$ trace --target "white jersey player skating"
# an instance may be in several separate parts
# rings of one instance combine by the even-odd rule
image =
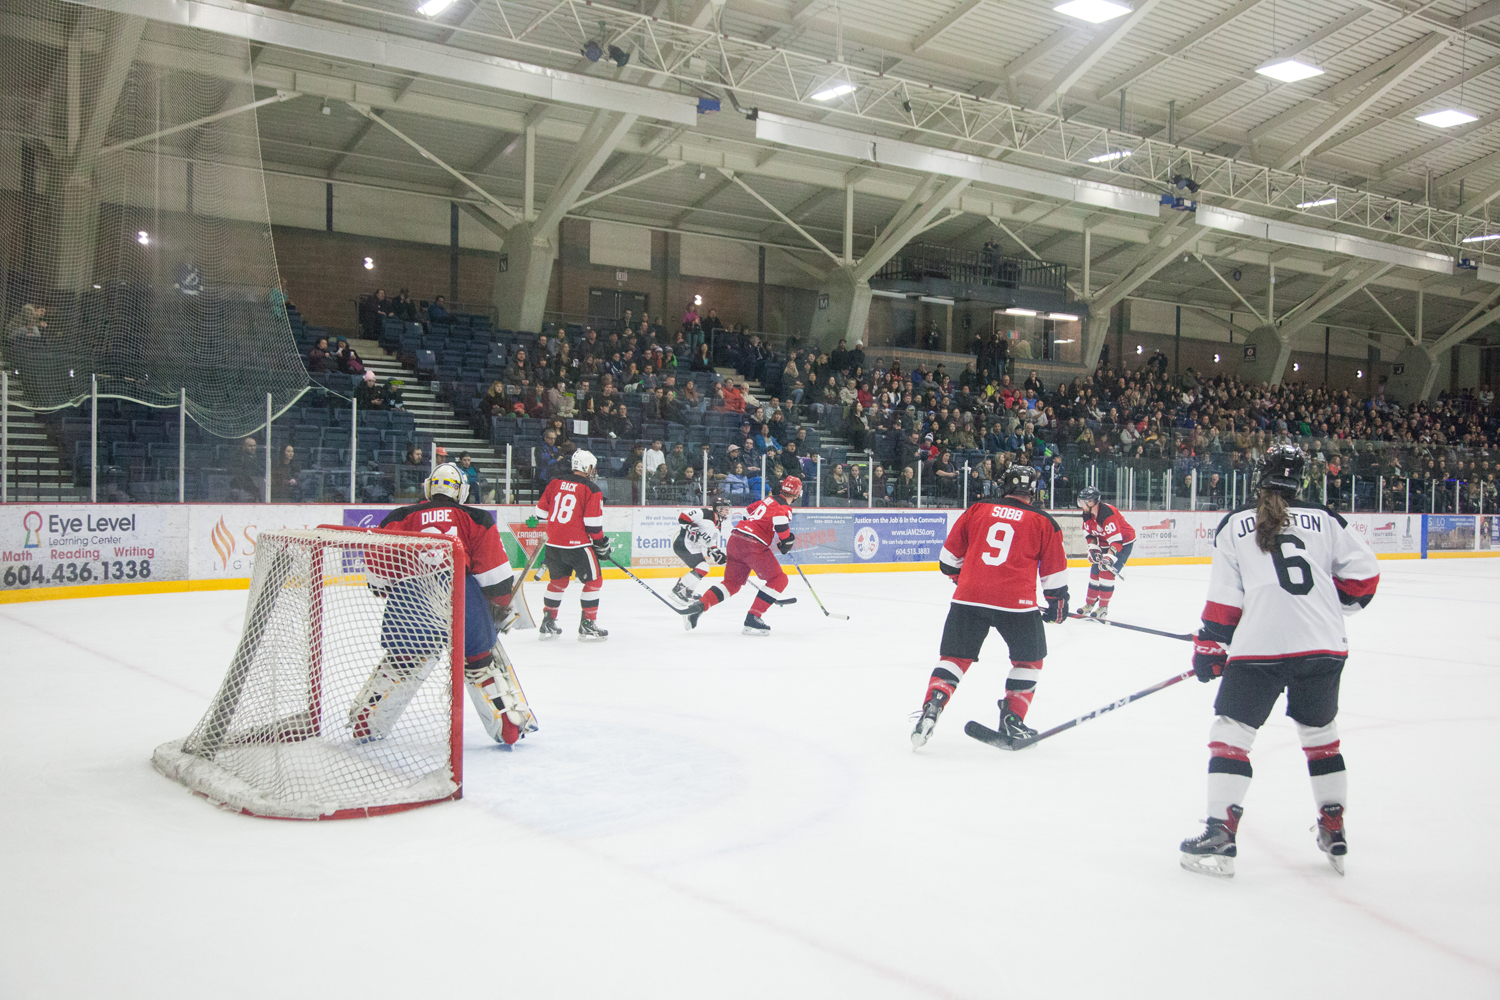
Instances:
[[[1263,460],[1258,501],[1228,514],[1216,530],[1209,591],[1201,628],[1195,637],[1194,671],[1204,683],[1223,673],[1209,739],[1208,816],[1205,833],[1181,843],[1183,868],[1226,878],[1234,874],[1235,839],[1252,773],[1249,755],[1256,734],[1283,690],[1307,760],[1317,812],[1317,844],[1341,875],[1347,848],[1344,830],[1347,779],[1336,724],[1340,678],[1349,650],[1343,618],[1365,608],[1375,593],[1379,576],[1375,555],[1335,511],[1298,499],[1306,457],[1294,445],[1274,448]]]
[[[678,521],[680,528],[673,544],[673,552],[690,568],[673,587],[672,594],[686,605],[696,600],[696,585],[707,576],[712,566],[723,565],[726,559],[724,540],[721,531],[730,512],[730,503],[720,494],[713,498],[711,506],[688,508],[679,513]]]

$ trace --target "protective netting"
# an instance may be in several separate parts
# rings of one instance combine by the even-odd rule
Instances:
[[[0,139],[12,168],[2,193],[6,225],[0,267],[6,333],[0,346],[13,382],[12,401],[36,409],[56,409],[85,400],[97,374],[100,394],[175,407],[184,388],[191,417],[214,435],[241,436],[264,424],[267,392],[280,413],[309,383],[289,326],[275,263],[255,112],[235,110],[275,94],[255,90],[248,42],[53,0],[0,0],[6,27],[6,58],[0,61]]]
[[[213,705],[187,738],[160,746],[152,757],[157,770],[222,805],[257,815],[300,818],[337,818],[443,800],[458,792],[462,767],[454,756],[461,724],[454,707],[454,548],[450,539],[317,529],[264,531],[258,537],[245,623],[239,647]],[[367,709],[383,700],[388,711],[371,727]]]

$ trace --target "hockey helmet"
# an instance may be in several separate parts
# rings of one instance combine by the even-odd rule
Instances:
[[[713,517],[716,523],[723,523],[729,516],[732,506],[727,497],[722,493],[715,493],[711,501],[711,509]]]
[[[784,478],[778,489],[778,493],[789,502],[794,502],[802,496],[803,490],[803,482],[799,477],[790,475]]]
[[[1077,497],[1077,504],[1080,508],[1084,508],[1090,505],[1099,503],[1101,499],[1101,492],[1097,487],[1087,486],[1080,490]]]
[[[1302,488],[1306,462],[1306,456],[1300,448],[1291,444],[1283,444],[1271,448],[1261,459],[1259,485],[1261,489],[1270,489],[1281,493],[1288,499],[1296,499]]]
[[[467,478],[459,467],[451,463],[444,463],[435,467],[424,483],[423,491],[425,499],[432,499],[435,494],[447,496],[461,504],[466,502],[469,490],[469,484]]]
[[[571,460],[571,466],[574,473],[588,477],[593,477],[597,467],[597,459],[592,453],[585,449],[578,449],[573,452]]]
[[[1010,466],[1001,476],[1001,491],[1003,496],[1024,496],[1029,497],[1034,495],[1040,482],[1040,473],[1033,467],[1017,463]]]

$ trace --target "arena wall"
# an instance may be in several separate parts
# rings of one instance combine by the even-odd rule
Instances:
[[[121,594],[247,588],[259,530],[333,524],[374,527],[391,507],[320,505],[43,504],[0,508],[0,603]],[[938,551],[959,510],[823,509],[798,510],[792,527],[799,539],[791,556],[811,574],[935,569]],[[1349,514],[1345,516],[1382,559],[1500,556],[1500,515]],[[682,571],[670,548],[677,529],[675,507],[613,507],[606,510],[605,530],[614,543],[615,558],[641,577],[673,577]],[[1139,511],[1126,513],[1138,532],[1131,565],[1207,563],[1212,555],[1212,536],[1224,512]],[[492,507],[514,563],[541,541],[541,529],[528,524],[531,507]],[[1077,511],[1058,511],[1071,566],[1087,565]],[[622,578],[621,570],[609,568],[606,577]]]

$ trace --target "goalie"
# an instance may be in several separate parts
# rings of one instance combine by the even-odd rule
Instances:
[[[496,632],[506,632],[519,615],[510,607],[515,577],[493,516],[483,509],[465,505],[469,484],[457,465],[440,464],[423,484],[425,501],[391,511],[379,527],[457,537],[470,559],[465,580],[464,631],[464,674],[470,697],[490,738],[509,746],[538,728]],[[444,599],[451,600],[451,581],[437,588],[422,580],[419,568],[375,565],[366,557],[366,581],[371,590],[385,599],[380,638],[384,655],[350,710],[349,724],[357,741],[381,739],[388,735],[428,675],[447,656]]]
[[[690,604],[697,598],[696,585],[707,576],[712,566],[725,564],[726,558],[721,532],[730,513],[730,503],[721,495],[715,494],[711,506],[690,508],[682,511],[678,518],[680,529],[673,543],[673,551],[689,568],[672,589],[672,595],[685,604]]]

